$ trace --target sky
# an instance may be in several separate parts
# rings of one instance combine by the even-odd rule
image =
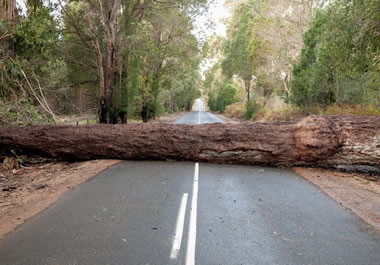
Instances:
[[[196,20],[194,32],[197,36],[201,40],[206,37],[207,38],[216,33],[217,35],[226,36],[226,26],[220,21],[224,18],[228,18],[231,15],[229,9],[224,6],[225,0],[214,0],[214,4],[210,6],[209,12],[197,18]],[[210,21],[213,25],[213,27],[209,27]]]
[[[214,0],[214,4],[210,7],[210,11],[206,14],[197,18],[195,27],[194,31],[199,38],[201,39],[205,37],[210,37],[214,33],[222,36],[226,36],[226,26],[219,20],[229,17],[230,15],[228,8],[224,7],[225,0]],[[25,0],[16,0],[17,4],[25,11]],[[209,21],[211,21],[214,25],[214,27],[208,27]]]
[[[231,16],[231,12],[228,8],[224,6],[225,0],[213,0],[215,1],[213,5],[211,5],[208,13],[197,18],[195,24],[195,28],[193,32],[197,37],[201,44],[202,43],[215,33],[216,34],[221,36],[226,37],[226,25],[220,20],[227,18]],[[202,78],[204,78],[204,72],[214,64],[216,60],[207,59],[202,62],[200,66],[200,70]],[[214,25],[209,27],[210,21]]]

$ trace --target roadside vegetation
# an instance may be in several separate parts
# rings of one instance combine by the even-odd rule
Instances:
[[[208,88],[209,104],[211,110],[225,113],[228,117],[244,118],[250,120],[264,121],[297,119],[311,114],[322,115],[348,114],[359,115],[380,115],[380,0],[344,0],[324,1],[308,0],[304,1],[286,0],[244,0],[242,1],[225,1],[233,13],[227,23],[228,27],[227,37],[213,36],[209,41],[208,59],[216,62],[206,73],[204,88]],[[217,107],[214,100],[223,95],[227,83],[234,87],[235,94],[231,89],[229,96],[230,101],[224,99],[220,100],[222,107]]]
[[[194,34],[195,20],[198,15],[205,13],[212,0],[153,1],[133,0],[88,1],[80,0],[42,0],[26,1],[22,8],[16,0],[9,0],[0,2],[0,125],[25,124],[60,123],[62,115],[82,115],[95,117],[100,123],[127,123],[129,119],[144,122],[159,118],[163,114],[191,110],[194,100],[202,95],[207,98],[209,109],[235,118],[263,121],[292,119],[311,114],[324,115],[342,114],[367,115],[378,115],[380,110],[380,0],[336,0],[332,1],[310,0],[257,0],[225,1],[225,5],[231,10],[231,17],[225,21],[228,30],[226,37],[214,35],[202,44]],[[209,69],[202,73],[200,63],[205,61],[214,62]]]
[[[27,7],[21,8],[16,0],[0,1],[0,92],[0,121],[1,125],[12,124],[34,124],[59,122],[58,115],[86,114],[93,113],[101,123],[127,123],[128,119],[147,121],[158,117],[163,113],[190,110],[195,99],[200,96],[201,78],[198,68],[203,56],[201,46],[192,32],[195,17],[207,10],[207,0],[159,1],[127,0],[95,1],[69,0],[47,1],[39,0],[25,1]]]

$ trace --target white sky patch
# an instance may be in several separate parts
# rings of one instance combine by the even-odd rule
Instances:
[[[16,4],[18,9],[19,9],[20,13],[19,14],[23,16],[26,16],[27,10],[26,6],[27,0],[16,0]],[[54,4],[58,4],[58,0],[44,0],[42,1],[45,6],[47,6],[50,4],[48,3]],[[54,10],[51,14],[55,17],[53,18],[59,18],[60,16],[60,11],[61,13],[59,6],[58,9]],[[65,3],[66,2],[62,1],[62,4],[65,5]]]
[[[26,4],[24,0],[16,0],[16,4],[17,8],[21,11],[21,15],[26,15]]]
[[[287,16],[291,16],[293,12],[293,10],[292,6],[289,6],[289,7],[284,13],[282,16],[283,18]]]
[[[198,38],[201,42],[204,38],[208,38],[214,34],[220,35],[226,37],[226,25],[222,21],[222,20],[231,16],[229,9],[224,6],[225,0],[215,0],[213,4],[209,8],[209,12],[197,18],[195,24],[195,28],[193,32]]]
[[[214,0],[214,3],[210,7],[208,13],[198,17],[195,22],[195,28],[193,32],[197,37],[199,42],[202,43],[213,35],[215,34],[221,36],[226,37],[227,26],[223,22],[223,20],[227,19],[232,16],[230,9],[224,6],[225,4],[225,0]],[[202,62],[201,61],[200,70],[202,78],[204,78],[204,72],[215,64],[218,60],[216,58],[212,59],[207,59]]]

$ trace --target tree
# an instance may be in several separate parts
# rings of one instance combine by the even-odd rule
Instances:
[[[0,69],[1,73],[0,94],[5,101],[13,102],[13,105],[19,106],[21,113],[29,108],[31,116],[35,117],[36,122],[44,120],[43,116],[48,116],[54,119],[55,115],[50,107],[52,101],[51,99],[55,93],[55,84],[60,81],[56,71],[60,63],[56,52],[59,44],[59,35],[57,31],[57,22],[51,13],[54,7],[53,5],[44,5],[36,1],[32,3],[28,1],[26,16],[21,16],[17,17],[17,23],[10,21],[4,24],[0,22],[0,43],[1,49]],[[35,121],[32,119],[26,118],[28,124]],[[24,104],[17,104],[22,101]]]
[[[66,20],[67,31],[76,36],[76,44],[80,41],[82,47],[89,51],[94,59],[82,66],[93,69],[94,65],[91,61],[95,61],[96,70],[99,84],[99,115],[101,122],[114,123],[119,120],[126,121],[128,106],[140,104],[143,121],[156,116],[157,102],[161,84],[163,70],[169,63],[168,57],[177,49],[176,39],[180,39],[189,34],[191,29],[189,28],[190,16],[204,7],[207,1],[203,0],[191,1],[167,1],[163,2],[150,0],[146,1],[141,0],[127,1],[116,0],[111,2],[95,1],[69,1],[70,4],[79,5],[79,9],[86,13],[85,17],[75,15],[69,4],[64,8]],[[138,60],[141,67],[141,76],[142,82],[140,87],[138,103],[134,104],[128,96],[136,93],[129,93],[128,89],[137,90],[129,87],[131,78],[129,76],[132,65]],[[117,94],[114,93],[115,87],[119,90]],[[88,27],[78,26],[84,24]]]
[[[222,62],[221,67],[222,65],[223,72],[226,76],[231,78],[236,75],[243,80],[246,92],[246,98],[248,102],[250,99],[250,90],[252,77],[253,75],[254,61],[249,58],[250,38],[249,24],[254,16],[251,11],[250,3],[244,3],[236,7],[234,11],[232,21],[228,29],[228,39],[225,43],[224,48],[224,52],[225,58]]]
[[[380,42],[376,32],[379,27],[374,22],[377,18],[380,4],[379,0],[359,1],[339,0],[331,3],[327,6],[319,9],[311,27],[304,35],[305,47],[302,52],[299,63],[294,66],[293,75],[291,82],[291,101],[295,104],[301,106],[309,106],[315,104],[325,107],[333,103],[366,104],[380,105],[379,88],[378,84],[380,73],[378,55]]]

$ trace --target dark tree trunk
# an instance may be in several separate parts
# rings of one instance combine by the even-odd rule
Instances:
[[[100,103],[99,116],[99,122],[102,123],[107,123],[107,115],[108,111],[107,108],[106,101],[105,97],[102,96],[100,99]]]
[[[283,166],[306,165],[331,166],[338,165],[366,165],[380,167],[380,117],[374,117],[332,116],[330,117],[309,117],[298,122],[264,123],[220,124],[201,125],[195,126],[167,124],[153,124],[66,126],[45,126],[0,128],[0,149],[12,149],[30,155],[34,154],[66,160],[82,160],[102,158],[114,159],[147,160],[181,160],[200,161],[216,163],[230,163],[256,165],[272,165]]]
[[[246,97],[248,103],[250,99],[250,79],[246,79],[245,78],[244,83],[246,93]]]

